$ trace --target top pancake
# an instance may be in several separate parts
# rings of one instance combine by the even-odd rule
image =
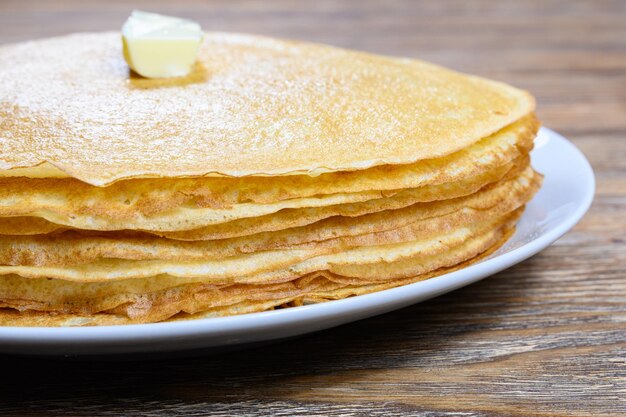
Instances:
[[[207,33],[194,72],[184,79],[150,80],[133,76],[122,58],[120,33],[81,34],[0,47],[0,176],[73,177],[100,187],[120,179],[143,177],[227,176],[317,174],[326,172],[360,170],[379,165],[404,164],[443,156],[464,148],[510,124],[532,111],[535,104],[530,95],[507,85],[453,72],[421,61],[383,57],[320,45],[235,34]]]

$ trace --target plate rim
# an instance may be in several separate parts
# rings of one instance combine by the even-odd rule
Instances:
[[[222,317],[140,324],[75,327],[34,327],[0,326],[0,343],[14,346],[27,344],[29,348],[66,343],[72,347],[89,345],[93,347],[123,343],[137,343],[171,338],[204,337],[222,334],[226,335],[253,328],[258,331],[294,324],[331,318],[340,313],[357,312],[375,307],[387,311],[394,309],[399,305],[410,305],[465,286],[517,264],[543,250],[574,227],[590,208],[595,194],[596,182],[593,170],[585,155],[570,141],[553,130],[543,126],[540,130],[547,134],[549,141],[555,140],[575,153],[584,169],[576,175],[581,178],[582,202],[567,218],[536,238],[506,253],[492,257],[457,271],[403,286],[349,298],[293,308]],[[459,279],[468,274],[468,270],[473,273],[463,279]],[[0,347],[0,353],[10,351]],[[456,281],[453,286],[447,281]],[[335,327],[331,324],[322,328]],[[371,316],[381,313],[376,311]],[[232,344],[239,343],[233,339]],[[299,334],[310,332],[306,330]]]

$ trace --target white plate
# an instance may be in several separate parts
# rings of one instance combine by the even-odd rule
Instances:
[[[0,352],[42,355],[67,355],[163,352],[193,349],[219,348],[228,349],[237,345],[264,342],[306,334],[380,314],[428,299],[470,284],[522,261],[544,249],[569,230],[580,220],[591,204],[595,185],[593,171],[582,153],[563,137],[547,128],[541,128],[532,157],[533,166],[545,176],[543,187],[528,205],[515,234],[503,247],[486,260],[458,271],[424,281],[393,289],[336,301],[287,309],[229,317],[138,325],[73,328],[34,328],[0,327]]]

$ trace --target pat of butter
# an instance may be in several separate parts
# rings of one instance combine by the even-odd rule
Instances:
[[[122,28],[122,36],[124,57],[129,66],[137,73],[148,78],[161,78],[180,77],[188,74],[196,60],[198,49],[203,37],[203,33],[199,24],[190,20],[134,10]]]

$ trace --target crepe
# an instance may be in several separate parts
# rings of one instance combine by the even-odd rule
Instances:
[[[472,227],[454,231],[435,239],[426,239],[393,245],[381,245],[366,249],[358,248],[331,256],[314,258],[283,271],[283,275],[293,275],[291,279],[267,280],[260,276],[240,282],[222,284],[215,282],[181,280],[171,276],[139,280],[126,280],[94,284],[76,283],[60,280],[26,280],[15,275],[9,275],[3,280],[12,292],[12,296],[5,291],[0,294],[0,307],[26,308],[31,310],[82,313],[92,314],[113,309],[123,310],[129,318],[140,318],[150,321],[166,319],[180,312],[194,313],[210,308],[249,301],[317,296],[345,287],[345,283],[323,280],[324,271],[334,275],[335,268],[347,265],[379,263],[380,256],[385,260],[386,273],[394,278],[372,281],[392,288],[394,280],[403,279],[407,269],[403,263],[412,260],[412,265],[419,264],[424,273],[444,267],[454,265],[479,254],[495,244],[510,228],[521,212],[516,211],[509,215]],[[399,270],[394,274],[396,262],[400,264]],[[371,284],[371,280],[364,279],[364,283]]]
[[[0,47],[0,325],[31,326],[75,326],[142,323],[243,314],[344,298],[400,286],[453,271],[485,258],[508,239],[525,207],[540,186],[543,177],[532,169],[529,156],[539,124],[534,112],[534,99],[527,93],[504,84],[462,74],[416,60],[379,56],[320,45],[235,34],[206,33],[195,70],[185,78],[161,80],[143,79],[130,72],[123,60],[118,33],[79,34]]]
[[[350,246],[363,246],[368,244],[367,235],[378,233],[373,243],[383,243],[383,232],[395,231],[391,238],[400,238],[400,231],[418,236],[426,236],[466,224],[472,224],[515,209],[524,204],[539,187],[541,177],[527,166],[522,173],[508,180],[499,182],[468,196],[449,200],[426,203],[418,203],[394,210],[385,210],[355,217],[337,216],[305,226],[214,241],[184,242],[154,236],[132,237],[111,234],[92,236],[74,232],[51,235],[23,236],[0,236],[0,275],[9,265],[22,266],[61,266],[78,265],[99,260],[108,259],[180,261],[220,259],[257,252],[278,251],[284,252],[295,249],[320,249],[331,242],[336,246],[343,248]]]
[[[444,158],[423,161],[419,164],[397,167],[385,167],[359,172],[358,176],[349,174],[337,179],[337,175],[305,180],[248,178],[236,181],[212,178],[200,180],[139,180],[122,182],[103,189],[72,180],[51,180],[12,178],[0,179],[0,217],[42,217],[50,222],[75,228],[101,230],[137,229],[162,232],[188,230],[243,218],[258,217],[281,210],[308,207],[321,207],[367,201],[394,194],[399,190],[466,181],[473,175],[495,172],[516,158],[528,152],[537,129],[535,117],[529,116],[471,147]],[[279,196],[270,197],[267,191]]]
[[[420,160],[444,156],[464,148],[510,124],[532,111],[534,104],[530,95],[507,85],[457,73],[421,61],[383,57],[319,45],[234,34],[206,33],[195,75],[177,82],[130,78],[122,53],[118,32],[74,35],[0,47],[0,130],[2,134],[0,168],[4,171],[47,163],[46,169],[54,168],[93,185],[104,185],[123,178],[200,176],[212,173],[228,176],[306,174],[364,169],[377,165],[413,163]]]
[[[355,203],[333,204],[327,206],[284,209],[265,215],[232,219],[227,219],[223,222],[188,230],[172,231],[148,230],[141,229],[135,233],[124,230],[117,233],[121,235],[145,235],[145,232],[178,240],[208,240],[241,236],[267,231],[280,230],[309,224],[326,218],[340,215],[352,217],[384,210],[405,207],[414,203],[450,199],[470,194],[505,177],[517,174],[528,165],[528,157],[522,157],[488,172],[461,181],[392,192],[377,198]],[[79,230],[85,235],[99,235],[98,231],[87,229],[77,229],[70,226],[53,223],[43,218],[23,216],[0,218],[0,234],[11,235],[31,235],[72,229]]]

